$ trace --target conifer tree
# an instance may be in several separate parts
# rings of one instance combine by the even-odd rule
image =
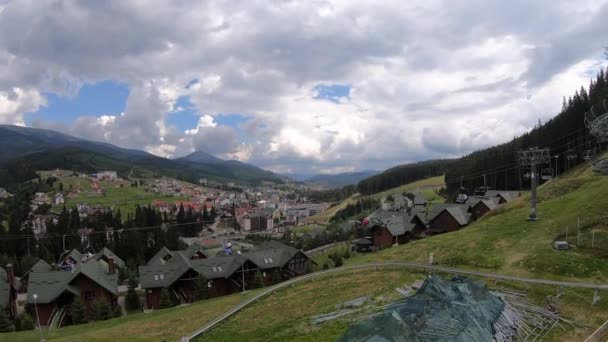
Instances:
[[[71,309],[72,323],[76,325],[78,324],[82,324],[87,322],[87,319],[85,309],[79,296],[77,296],[74,300],[71,305]]]
[[[160,295],[160,304],[159,302],[160,309],[163,309],[168,308],[173,306],[173,302],[171,299],[168,289],[165,288],[161,290]]]
[[[26,330],[30,330],[34,329],[34,323],[32,318],[29,314],[25,313],[24,313],[19,316],[20,324],[19,330],[25,331]]]
[[[197,280],[197,293],[196,298],[197,300],[201,300],[208,299],[209,297],[208,287],[207,283],[207,279],[202,276],[198,276],[200,277]]]
[[[136,291],[137,285],[137,281],[132,274],[129,278],[129,285],[127,293],[125,299],[125,304],[127,312],[136,311],[140,309],[140,301],[139,296]]]
[[[252,288],[255,289],[260,288],[264,286],[263,279],[262,275],[260,271],[256,271],[253,278],[252,283]]]
[[[110,303],[104,298],[97,300],[94,304],[94,314],[95,320],[99,321],[102,320],[106,320],[112,318],[113,313],[112,310]]]

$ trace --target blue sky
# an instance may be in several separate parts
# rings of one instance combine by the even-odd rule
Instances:
[[[77,117],[85,115],[99,116],[108,114],[117,115],[124,111],[126,102],[129,94],[129,88],[127,84],[110,81],[104,81],[93,84],[86,84],[80,88],[77,94],[73,96],[62,96],[52,93],[43,94],[47,97],[47,106],[40,107],[38,111],[26,114],[25,119],[26,124],[30,124],[32,120],[41,120],[66,124],[74,121]]]

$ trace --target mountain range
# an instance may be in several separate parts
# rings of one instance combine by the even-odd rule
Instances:
[[[47,169],[62,168],[85,172],[107,169],[114,170],[124,174],[149,174],[153,176],[169,176],[193,182],[197,182],[200,177],[206,177],[220,181],[234,181],[251,184],[255,184],[265,181],[281,183],[284,177],[252,165],[233,160],[223,160],[205,152],[198,151],[184,157],[173,159],[162,158],[140,150],[122,148],[106,143],[90,141],[50,130],[7,125],[0,125],[0,185],[23,181],[35,176],[34,171]]]
[[[356,184],[360,181],[367,178],[375,175],[379,173],[379,171],[373,170],[367,170],[363,171],[353,172],[349,172],[334,174],[318,174],[310,177],[304,180],[306,183],[310,183],[321,184],[331,187],[342,187],[346,185]]]

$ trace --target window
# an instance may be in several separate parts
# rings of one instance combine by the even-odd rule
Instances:
[[[164,274],[161,273],[159,276],[160,281],[161,280],[164,280]]]
[[[86,291],[84,294],[85,301],[93,301],[95,298],[95,293],[92,291]]]
[[[270,262],[269,261],[267,258],[264,258],[264,261],[266,264]]]
[[[272,263],[273,262],[272,258],[269,257],[268,259],[270,263],[271,262]]]
[[[158,274],[154,274],[154,280],[157,281],[159,280],[159,275]]]
[[[219,272],[222,272],[223,270],[221,266],[216,267],[218,268]]]
[[[213,268],[212,266],[213,272],[218,272],[218,271],[217,267],[213,266]]]

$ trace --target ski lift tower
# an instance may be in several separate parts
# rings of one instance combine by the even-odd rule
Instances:
[[[537,170],[538,165],[545,164],[549,162],[551,157],[548,148],[538,149],[540,148],[531,148],[527,150],[523,150],[519,151],[519,163],[522,165],[526,165],[530,166],[531,170],[531,210],[530,215],[528,219],[530,221],[537,221],[537,212],[536,208],[537,202],[537,185],[539,176]]]

